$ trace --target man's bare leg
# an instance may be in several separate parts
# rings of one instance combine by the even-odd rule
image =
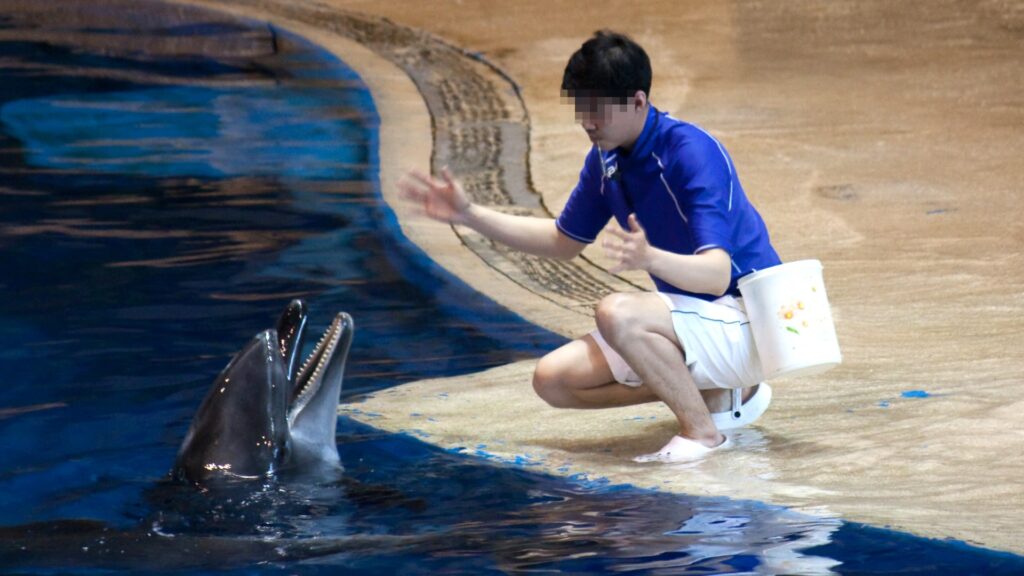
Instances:
[[[646,386],[632,387],[616,382],[606,359],[594,339],[588,335],[571,342],[549,353],[539,361],[533,377],[533,386],[538,395],[550,405],[559,408],[593,409],[626,406],[655,401],[659,398]]]
[[[543,357],[539,362],[533,378],[533,383],[536,393],[555,408],[594,409],[634,405],[659,400],[647,386],[632,387],[615,382],[613,375],[602,352],[591,336],[587,335],[555,350]],[[731,410],[731,391],[723,389],[699,390],[710,413]],[[752,394],[754,387],[744,389],[743,399],[744,403]]]
[[[597,323],[602,335],[638,374],[646,387],[672,410],[679,421],[680,436],[714,448],[726,440],[711,420],[709,411],[683,359],[682,350],[677,340],[670,313],[658,295],[653,293],[612,294],[600,302],[597,312]]]

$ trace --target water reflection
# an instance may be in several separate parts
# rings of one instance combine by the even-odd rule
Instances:
[[[326,99],[336,90],[318,90],[293,79],[294,87],[248,85],[240,88],[209,87],[192,85],[30,98],[6,103],[0,115],[8,134],[20,140],[29,163],[57,170],[85,169],[89,171],[152,176],[229,177],[270,175],[280,178],[332,179],[353,180],[371,168],[364,124],[369,117],[351,110],[360,106],[360,90],[351,90],[352,101],[334,102]],[[304,109],[316,110],[318,117],[312,120],[296,114]],[[335,106],[347,112],[330,113]]]

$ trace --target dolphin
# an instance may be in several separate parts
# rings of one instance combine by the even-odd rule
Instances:
[[[301,300],[292,300],[282,313],[275,328],[261,332],[233,357],[216,379],[201,404],[179,449],[171,475],[176,480],[202,485],[224,479],[252,479],[274,477],[280,474],[340,472],[341,466],[336,444],[337,410],[345,366],[354,331],[354,320],[345,312],[338,313],[302,365],[298,362],[305,336],[308,316],[306,306]]]

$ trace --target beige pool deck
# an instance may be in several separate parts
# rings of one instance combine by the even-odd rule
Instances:
[[[558,475],[576,475],[680,493],[754,499],[814,513],[1024,554],[1024,272],[1024,5],[1018,1],[792,2],[649,1],[641,4],[525,0],[513,3],[474,1],[211,0],[195,3],[274,22],[333,51],[358,71],[372,90],[381,116],[381,179],[385,198],[393,205],[407,236],[453,274],[530,321],[572,338],[592,329],[591,308],[604,292],[649,288],[642,275],[611,276],[598,250],[564,265],[510,253],[466,231],[417,219],[395,199],[395,179],[409,169],[451,165],[478,201],[514,213],[557,214],[572,188],[589,144],[558,95],[565,59],[596,29],[610,27],[629,33],[651,53],[655,75],[651,97],[656,106],[710,130],[730,149],[749,197],[760,208],[783,260],[821,259],[845,358],[842,366],[819,377],[774,381],[774,406],[758,424],[737,434],[738,447],[695,465],[638,465],[629,457],[659,447],[675,430],[669,412],[657,405],[602,411],[558,411],[532,395],[530,360],[462,377],[410,383],[340,407],[342,413],[380,428],[415,435],[433,444]],[[926,391],[928,398],[903,397],[914,390]]]

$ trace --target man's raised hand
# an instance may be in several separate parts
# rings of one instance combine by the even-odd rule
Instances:
[[[615,239],[604,239],[603,244],[607,256],[619,263],[610,267],[609,272],[613,274],[628,270],[649,270],[652,249],[647,240],[646,235],[635,214],[630,214],[627,221],[630,230],[624,230],[617,228],[609,228],[609,232]]]
[[[454,179],[447,167],[442,169],[441,180],[415,170],[410,172],[399,181],[398,186],[402,198],[418,205],[424,214],[436,220],[448,223],[462,223],[471,204],[460,183]]]

